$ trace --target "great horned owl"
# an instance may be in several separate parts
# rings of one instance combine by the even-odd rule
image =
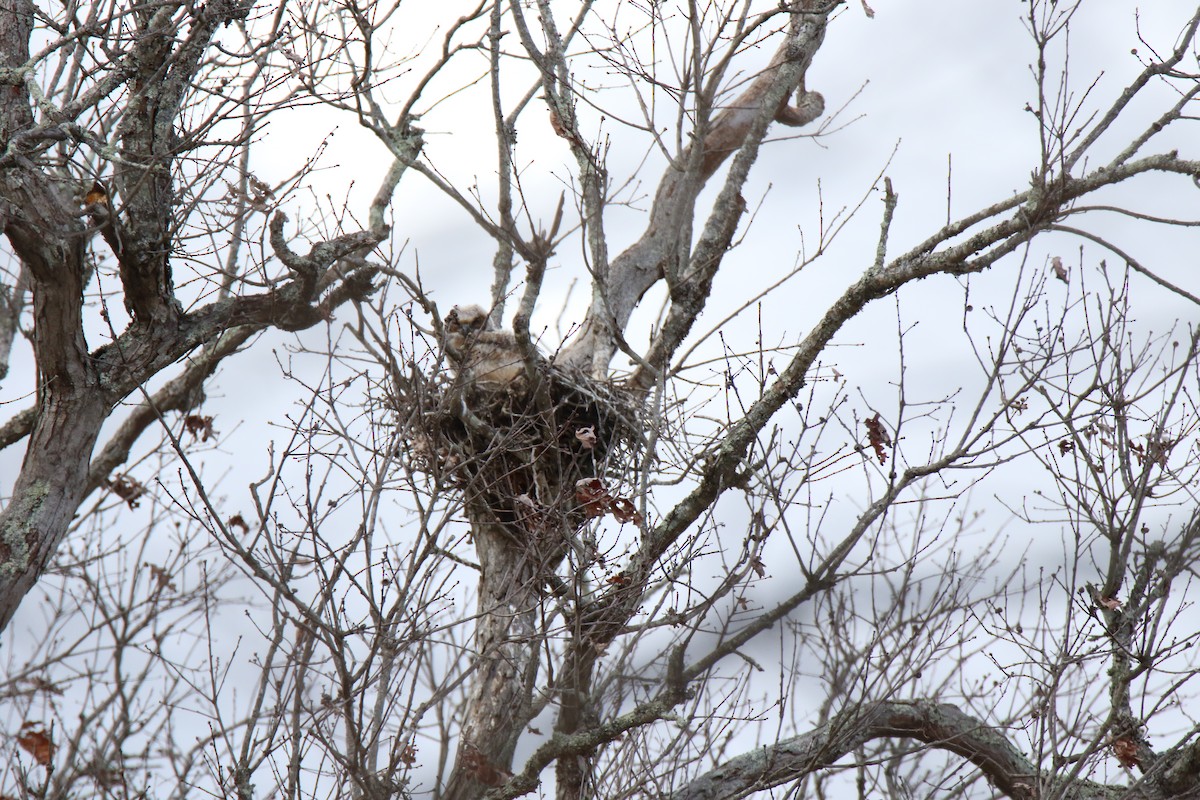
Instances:
[[[511,384],[525,375],[524,361],[514,335],[510,332],[500,330],[490,321],[488,313],[480,305],[455,306],[445,318],[444,325],[451,356],[459,375],[484,388],[495,389]]]

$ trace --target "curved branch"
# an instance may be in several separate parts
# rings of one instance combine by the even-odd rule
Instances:
[[[1146,267],[1131,255],[1107,239],[1080,228],[1064,225],[1054,225],[1050,229],[1075,235],[1089,240],[1112,252],[1123,260],[1130,268],[1171,292],[1200,306],[1200,298],[1181,287],[1161,277]]]
[[[1120,796],[1132,798],[1149,796],[1150,792],[1140,793],[1135,788],[1111,787],[1087,781],[1073,781],[1066,785],[1055,785],[1066,782],[1042,773],[996,729],[968,715],[952,704],[915,701],[911,702],[879,702],[851,709],[812,731],[751,752],[735,758],[696,779],[672,796],[672,800],[730,800],[794,781],[834,763],[867,742],[881,738],[908,738],[957,754],[976,766],[1001,793],[1018,800],[1050,796],[1088,800]]]

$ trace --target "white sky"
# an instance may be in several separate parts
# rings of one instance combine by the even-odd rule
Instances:
[[[891,237],[893,255],[927,236],[946,220],[947,157],[953,157],[951,213],[956,217],[1025,189],[1037,152],[1036,121],[1023,107],[1034,99],[1033,47],[1020,19],[1025,6],[1012,0],[874,0],[874,20],[853,0],[830,28],[808,76],[807,88],[824,93],[828,112],[848,104],[840,118],[850,124],[817,140],[778,141],[764,149],[744,195],[751,206],[764,199],[744,244],[728,258],[699,329],[704,329],[795,265],[802,241],[811,248],[816,240],[819,198],[827,220],[840,209],[855,206],[884,166],[901,199]],[[226,473],[222,492],[234,499],[265,472],[267,442],[284,434],[277,426],[297,391],[280,377],[276,359],[290,336],[274,335],[226,364],[202,412],[214,415],[218,430],[238,435],[207,460],[212,473]],[[395,198],[395,240],[409,242],[403,266],[410,269],[419,257],[423,277],[444,309],[456,303],[487,302],[493,244],[458,207],[417,174],[409,174]],[[269,182],[285,177],[335,128],[323,170],[314,176],[314,195],[340,199],[348,193],[361,220],[390,157],[353,119],[312,108],[267,131],[269,145],[255,151],[254,172]],[[875,193],[825,256],[765,302],[763,317],[766,342],[795,343],[815,318],[874,258],[882,201]],[[919,324],[910,343],[908,380],[926,398],[936,398],[975,370],[962,334],[962,287],[941,276],[900,293],[903,318]],[[1142,66],[1130,49],[1146,50],[1133,27],[1138,4],[1116,0],[1086,2],[1071,32],[1070,81],[1076,97],[1103,71],[1086,105],[1102,112]],[[425,119],[429,155],[440,169],[461,182],[476,176],[486,195],[492,195],[494,159],[485,83],[449,102]],[[896,304],[888,299],[852,322],[836,339],[835,365],[866,400],[886,410],[897,373],[895,352]],[[1106,218],[1103,229],[1143,262],[1192,291],[1199,290],[1196,232],[1166,231]],[[523,186],[543,224],[552,216],[563,178],[574,172],[570,155],[545,125],[526,125],[519,136]],[[1117,190],[1123,202],[1153,212],[1195,217],[1200,193],[1181,180],[1146,179]],[[553,263],[535,324],[553,326],[572,281],[585,281],[580,254],[564,246]],[[638,235],[662,159],[653,154],[644,170],[637,211],[614,209],[608,219],[611,254]],[[1187,11],[1177,3],[1143,3],[1138,19],[1143,38],[1163,50],[1170,48]],[[1134,286],[1148,326],[1160,331],[1173,320],[1196,322],[1196,310],[1141,281]],[[608,164],[614,184],[635,173],[646,149],[645,141],[609,121],[602,129],[613,138]],[[1119,260],[1088,244],[1080,266],[1077,245],[1046,237],[1033,248],[1030,263],[1036,268],[1056,254],[1077,272],[1094,270],[1098,259]],[[978,498],[997,527],[1011,525],[1009,514],[991,502],[992,493],[1019,497],[1025,477],[1013,474]],[[413,44],[445,5],[430,0],[405,6]],[[27,352],[0,392],[0,403],[29,392]],[[974,283],[983,296],[1011,282],[1014,258]],[[753,346],[755,318],[752,312],[725,331],[734,348]],[[1172,98],[1156,89],[1135,116],[1140,125]],[[0,453],[0,492],[10,486],[19,453]],[[1057,534],[1049,534],[1033,552],[1051,561],[1062,551]],[[586,295],[582,282],[572,297],[566,319],[578,321]],[[764,604],[787,589],[776,581],[754,599]],[[1128,140],[1132,128],[1117,125],[1108,138],[1117,147]],[[615,91],[602,94],[603,102],[631,105]],[[862,499],[844,498],[846,520]],[[541,107],[526,112],[530,121],[543,121]],[[325,338],[324,330],[301,337],[315,343]],[[307,209],[286,208],[295,223]],[[865,402],[852,392],[854,407],[865,412]],[[1054,284],[1050,295],[1069,290]]]

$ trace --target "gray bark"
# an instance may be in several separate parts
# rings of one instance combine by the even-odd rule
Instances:
[[[111,343],[90,351],[83,328],[83,294],[86,282],[85,255],[89,232],[71,188],[42,161],[49,137],[46,123],[35,120],[27,78],[35,10],[30,0],[0,0],[0,65],[5,83],[0,100],[0,228],[23,265],[33,297],[34,353],[39,374],[35,407],[15,415],[0,431],[0,447],[28,438],[24,459],[7,505],[0,511],[0,630],[5,627],[60,545],[82,499],[124,460],[133,439],[166,409],[180,406],[182,390],[194,391],[234,347],[216,347],[188,379],[159,393],[165,407],[138,410],[94,465],[91,458],[102,426],[116,405],[194,349],[217,343],[232,328],[241,338],[270,326],[296,331],[327,320],[335,307],[371,292],[372,267],[331,270],[336,261],[383,240],[387,229],[351,234],[314,246],[306,257],[292,253],[283,234],[284,216],[277,215],[271,226],[273,248],[293,279],[263,294],[219,300],[184,316],[174,295],[169,261],[176,229],[171,166],[182,148],[176,130],[182,106],[214,30],[249,13],[250,3],[216,2],[197,8],[184,35],[176,30],[179,5],[157,6],[137,13],[138,33],[129,58],[114,65],[113,78],[97,88],[114,93],[126,83],[128,112],[118,133],[123,157],[114,184],[118,193],[90,206],[91,218],[118,259],[122,286],[134,322]],[[78,103],[61,109],[61,116],[86,108]]]
[[[672,800],[731,800],[799,780],[805,776],[832,765],[866,743],[879,738],[910,739],[952,752],[975,764],[997,790],[1015,800],[1030,800],[1040,797],[1058,797],[1076,800],[1105,800],[1118,797],[1137,798],[1159,797],[1154,788],[1111,788],[1088,781],[1064,779],[1042,773],[1001,734],[988,725],[965,714],[954,705],[925,702],[882,702],[845,712],[815,730],[739,756],[697,778],[672,795]]]
[[[593,306],[578,338],[561,353],[559,364],[605,378],[618,338],[638,302],[655,282],[665,279],[672,290],[672,316],[649,354],[655,366],[664,366],[703,309],[712,281],[746,208],[739,194],[772,120],[791,125],[808,124],[820,114],[824,104],[817,93],[804,93],[799,107],[788,106],[788,97],[797,90],[824,34],[827,10],[818,14],[802,13],[765,71],[710,123],[695,131],[695,141],[662,176],[646,233],[611,264],[601,300]],[[488,786],[478,775],[490,778],[510,773],[516,742],[527,723],[537,671],[537,637],[538,569],[544,569],[550,561],[532,549],[514,548],[511,535],[476,512],[471,519],[481,566],[474,680],[467,702],[457,762],[443,796],[455,800],[476,797]],[[591,675],[599,650],[573,649],[555,685],[561,702],[555,733],[567,737],[587,724]],[[690,229],[697,194],[732,154],[736,159],[694,253],[679,231]],[[560,798],[586,797],[590,758],[563,758],[558,761]],[[547,493],[552,496],[571,496],[571,486],[559,486]]]
[[[650,288],[663,279],[670,288],[672,305],[669,320],[647,354],[650,368],[663,368],[705,305],[708,289],[745,209],[739,192],[746,179],[768,127],[773,120],[791,126],[805,125],[818,118],[825,108],[820,94],[803,90],[804,76],[824,37],[828,14],[836,4],[805,3],[816,11],[798,12],[791,31],[766,68],[749,86],[710,120],[702,114],[691,144],[668,166],[659,182],[647,227],[640,238],[610,263],[605,274],[596,276],[595,298],[577,337],[559,354],[559,363],[580,368],[597,378],[607,377],[610,361],[623,339],[624,330],[635,308]],[[692,231],[696,197],[721,166],[734,153],[740,154],[713,208],[697,249],[681,233]],[[640,370],[635,383],[644,387],[654,384],[652,370]],[[797,90],[801,96],[797,106],[788,105],[788,97]]]

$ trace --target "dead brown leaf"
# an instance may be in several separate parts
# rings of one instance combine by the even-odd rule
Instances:
[[[184,418],[184,429],[188,433],[195,439],[206,442],[215,435],[212,416],[189,415]]]
[[[20,732],[17,737],[17,742],[20,747],[31,754],[39,765],[48,766],[51,762],[56,748],[41,722],[25,722],[21,727]]]
[[[145,566],[149,568],[152,576],[155,580],[159,589],[169,588],[172,591],[176,591],[176,586],[171,580],[170,572],[161,567],[152,563],[146,562]]]
[[[886,463],[887,457],[887,448],[893,444],[889,433],[884,425],[878,412],[874,416],[865,420],[865,425],[868,432],[868,441],[874,450],[880,464]]]
[[[582,506],[586,514],[591,517],[603,516],[608,510],[613,501],[611,496],[601,480],[595,477],[580,479],[576,484],[576,499]]]
[[[1057,279],[1064,283],[1068,283],[1068,271],[1063,265],[1061,257],[1056,256],[1051,258],[1051,267],[1054,274]]]
[[[1112,746],[1113,752],[1121,765],[1127,768],[1136,767],[1141,767],[1137,744],[1129,737],[1122,736],[1113,741]]]
[[[127,503],[130,509],[138,507],[140,498],[145,492],[144,486],[138,481],[123,473],[115,473],[107,484],[107,488]]]
[[[611,501],[610,510],[614,518],[623,523],[631,522],[637,525],[641,525],[643,521],[643,517],[634,504],[630,499],[617,497]]]

